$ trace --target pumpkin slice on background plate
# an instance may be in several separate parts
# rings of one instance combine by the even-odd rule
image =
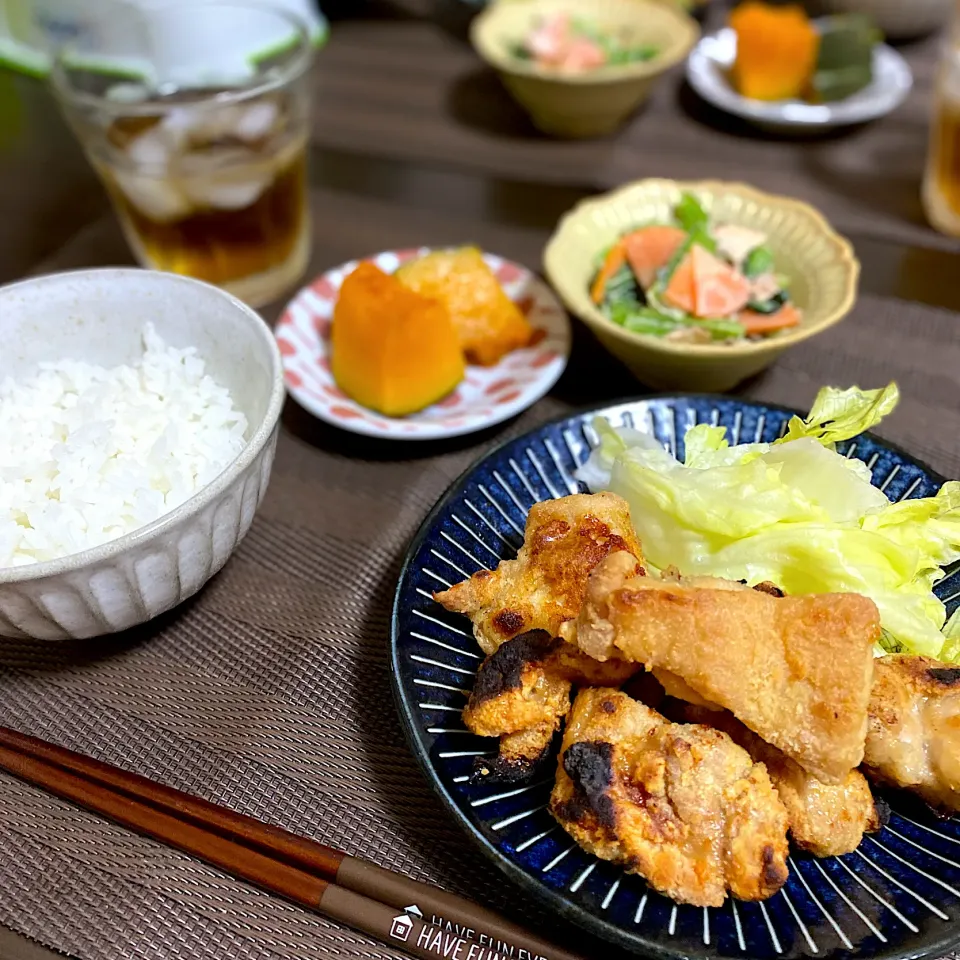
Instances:
[[[660,270],[668,265],[680,247],[686,240],[687,234],[680,228],[671,226],[653,225],[635,230],[622,239],[627,259],[638,281],[645,291],[649,289]]]

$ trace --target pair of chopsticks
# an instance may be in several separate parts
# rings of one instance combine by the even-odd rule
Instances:
[[[322,844],[42,740],[0,726],[0,769],[153,839],[194,856],[230,874],[347,925],[397,949],[424,960],[446,957],[458,960],[494,960],[497,956],[549,960],[578,960],[575,955],[539,939],[496,914],[465,899],[343,853]]]

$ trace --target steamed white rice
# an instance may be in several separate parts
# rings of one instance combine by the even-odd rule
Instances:
[[[40,364],[36,375],[19,380],[7,377],[0,384],[0,566],[16,566],[58,558],[107,542],[155,520],[178,506],[215,478],[239,454],[245,444],[246,418],[235,408],[229,392],[204,373],[204,364],[193,348],[177,349],[166,345],[149,323],[143,331],[144,354],[135,365],[106,368],[70,359]]]

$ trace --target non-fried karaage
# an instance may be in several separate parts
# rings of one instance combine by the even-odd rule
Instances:
[[[631,554],[614,554],[602,561],[590,576],[584,605],[576,621],[565,624],[560,633],[594,658],[622,657],[675,674],[706,701],[725,707],[757,734],[826,783],[840,783],[863,758],[873,666],[873,648],[880,635],[879,616],[874,602],[856,594],[815,595],[778,597],[737,584],[720,589],[634,576]]]
[[[631,523],[628,505],[621,497],[608,493],[574,495],[533,505],[527,519],[524,544],[515,560],[502,561],[495,571],[480,571],[464,581],[434,595],[447,610],[465,614],[473,620],[475,637],[485,653],[490,655],[504,642],[521,633],[539,629],[557,637],[561,624],[578,615],[589,575],[596,565],[612,552],[626,551],[633,556],[632,573],[642,574],[642,552]]]
[[[862,840],[864,832],[874,832],[882,826],[881,818],[866,779],[858,770],[851,770],[840,784],[825,784],[752,732],[726,710],[718,711],[673,700],[661,708],[670,719],[710,726],[725,732],[736,743],[747,751],[755,762],[763,763],[787,811],[790,835],[797,846],[819,857],[847,854],[857,848]]]
[[[960,669],[923,656],[893,655],[876,660],[870,705],[864,767],[871,779],[915,792],[932,806],[945,812],[960,812]]]
[[[552,636],[544,630],[535,630],[515,637],[500,646],[482,665],[463,716],[466,726],[477,735],[500,738],[497,758],[491,761],[483,760],[476,767],[481,777],[503,781],[522,780],[530,776],[549,749],[554,735],[570,708],[570,693],[573,686],[619,686],[642,667],[624,660],[596,661],[584,654],[576,647]]]
[[[787,879],[787,814],[762,764],[757,764],[724,733],[705,726],[669,723],[660,714],[615,689],[592,688],[579,691],[568,719],[550,811],[581,847],[601,858],[622,864],[625,870],[643,875],[652,887],[680,902],[703,906],[720,906],[728,892],[746,901],[772,897]]]

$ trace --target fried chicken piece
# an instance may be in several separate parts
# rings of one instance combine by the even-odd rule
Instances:
[[[583,849],[645,877],[652,887],[679,902],[703,906],[721,906],[728,890],[741,900],[763,900],[775,894],[787,879],[787,816],[762,764],[757,764],[725,734],[709,727],[669,723],[656,711],[613,689],[591,688],[578,693],[566,729],[550,811]]]
[[[633,555],[633,573],[643,574],[641,546],[632,528],[627,502],[613,493],[573,495],[536,504],[530,510],[526,524],[524,544],[515,560],[502,561],[495,571],[483,570],[433,597],[448,610],[465,614],[473,620],[475,637],[486,655],[492,654],[501,643],[523,632],[539,628],[556,637],[561,624],[577,615],[583,599],[588,575],[603,558],[616,551],[626,551]]]
[[[864,764],[867,774],[876,781],[914,791],[934,808],[946,812],[960,812],[960,668],[924,656],[892,655],[878,659],[875,663]]]
[[[719,589],[633,576],[633,557],[616,553],[599,564],[590,577],[584,605],[576,621],[565,624],[560,633],[597,660],[618,656],[678,675],[700,698],[728,709],[763,739],[778,748],[825,783],[841,783],[862,760],[873,671],[873,645],[880,635],[879,614],[872,600],[852,593],[778,597],[740,585]]]
[[[725,710],[716,711],[673,699],[662,708],[664,714],[673,720],[710,726],[725,733],[738,745],[745,749],[755,762],[763,763],[787,813],[790,833],[795,844],[819,857],[842,855],[853,851],[858,847],[865,832],[873,832],[881,828],[882,820],[866,779],[858,770],[851,770],[840,784],[825,784],[810,774],[776,748],[769,745]]]
[[[542,629],[518,635],[501,645],[481,666],[463,718],[468,729],[481,736],[500,737],[498,757],[492,761],[482,760],[476,765],[479,777],[506,782],[528,779],[547,755],[554,736],[570,709],[570,693],[573,686],[619,686],[642,668],[623,660],[595,661],[576,647],[552,636]]]

